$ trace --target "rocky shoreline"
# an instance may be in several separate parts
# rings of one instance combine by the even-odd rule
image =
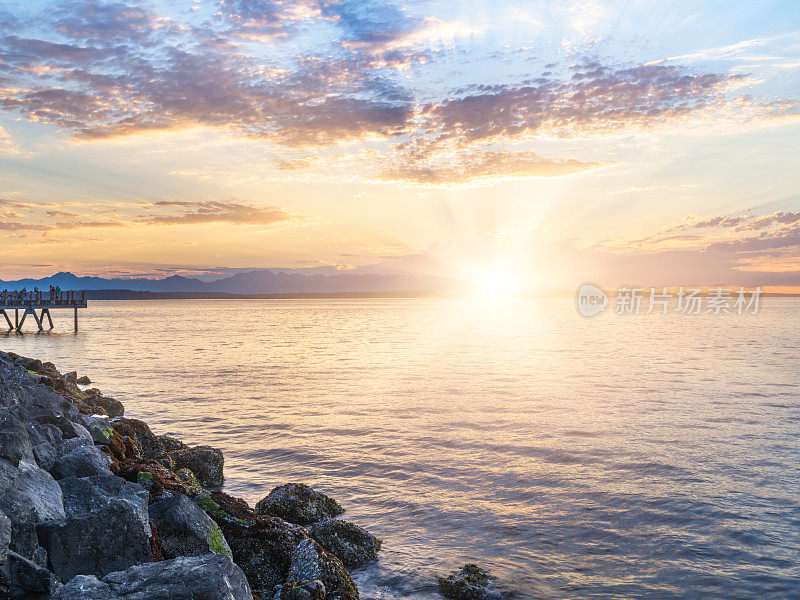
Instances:
[[[191,447],[176,438],[155,435],[144,421],[124,417],[124,405],[95,388],[83,389],[90,381],[74,372],[61,374],[53,364],[0,351],[0,598],[40,600],[350,600],[359,598],[359,591],[347,569],[376,559],[382,542],[359,526],[337,518],[345,511],[335,500],[302,484],[290,483],[277,487],[254,507],[222,491],[224,458],[220,450],[206,446]]]

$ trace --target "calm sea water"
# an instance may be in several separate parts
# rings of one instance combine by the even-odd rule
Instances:
[[[436,578],[470,561],[486,566],[500,579],[506,592],[518,598],[569,599],[602,598],[705,599],[800,598],[800,300],[766,299],[758,316],[578,316],[571,300],[529,300],[500,304],[452,299],[396,300],[352,300],[92,302],[81,314],[81,333],[73,336],[68,315],[54,312],[54,333],[0,336],[1,348],[52,361],[61,369],[89,375],[103,391],[125,402],[129,415],[147,420],[155,431],[224,449],[228,491],[254,503],[281,482],[303,481],[341,500],[346,516],[385,540],[379,562],[355,573],[364,598],[437,598]]]

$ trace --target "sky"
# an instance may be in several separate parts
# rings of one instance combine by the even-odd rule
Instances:
[[[482,279],[503,272],[531,289],[568,289],[588,280],[609,286],[741,285],[800,291],[800,9],[796,1],[597,1],[255,0],[129,2],[4,0],[0,14],[0,279],[49,275],[62,269],[83,275],[162,277],[177,274],[216,278],[243,269],[279,267],[315,271],[396,272]]]

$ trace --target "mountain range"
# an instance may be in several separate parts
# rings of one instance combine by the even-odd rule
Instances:
[[[48,290],[50,285],[57,286],[64,290],[77,290],[98,291],[121,290],[135,292],[176,293],[190,293],[194,296],[213,294],[255,295],[262,294],[317,294],[407,292],[449,292],[459,289],[459,282],[442,277],[395,274],[367,274],[345,273],[328,275],[318,274],[303,274],[263,269],[237,273],[231,276],[209,281],[175,275],[161,279],[139,278],[107,278],[92,276],[77,276],[68,272],[60,272],[48,277],[37,279],[29,278],[10,281],[0,280],[0,288],[11,290],[32,289]],[[98,297],[95,293],[89,297]]]

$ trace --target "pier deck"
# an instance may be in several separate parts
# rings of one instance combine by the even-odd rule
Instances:
[[[10,292],[3,289],[0,293],[0,313],[5,319],[9,330],[21,331],[27,316],[31,315],[36,323],[39,331],[44,330],[44,321],[46,317],[50,330],[54,327],[50,311],[54,309],[73,309],[74,331],[78,332],[78,309],[87,307],[85,292],[67,291],[62,292],[57,296],[51,297],[43,292],[22,294],[18,292]],[[12,309],[14,313],[13,323],[9,313]],[[23,311],[20,319],[19,311]]]

